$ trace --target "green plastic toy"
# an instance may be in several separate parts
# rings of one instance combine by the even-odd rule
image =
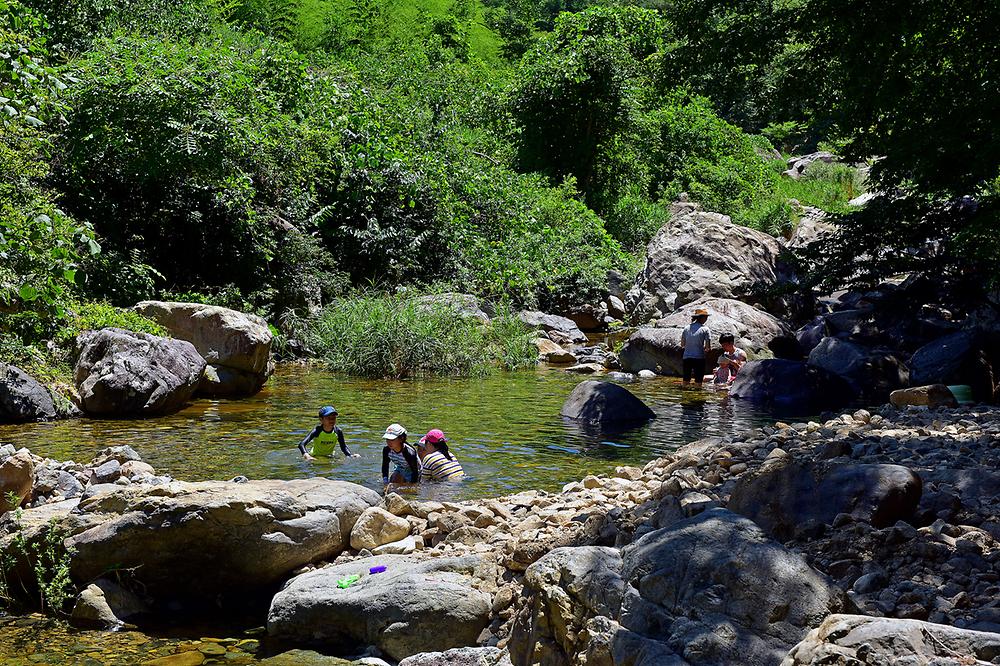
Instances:
[[[352,574],[354,575],[349,575],[337,581],[337,586],[342,589],[347,588],[356,582],[360,579],[360,575]]]

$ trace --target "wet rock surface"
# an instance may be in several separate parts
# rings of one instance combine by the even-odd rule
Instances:
[[[145,568],[166,572],[147,589],[160,599],[190,579],[216,588],[239,572],[288,582],[271,604],[274,633],[345,656],[365,649],[390,661],[467,647],[456,663],[509,658],[511,663],[668,665],[732,663],[750,664],[891,663],[940,643],[985,661],[1000,628],[1000,588],[1000,408],[981,406],[934,409],[884,406],[817,421],[776,424],[734,436],[705,438],[646,464],[568,483],[560,493],[528,491],[494,499],[458,502],[421,501],[393,493],[364,500],[357,513],[372,505],[407,523],[405,537],[376,547],[385,555],[349,548],[350,530],[330,530],[331,518],[316,501],[315,519],[296,517],[298,499],[273,490],[250,502],[243,488],[274,482],[213,483],[214,502],[195,501],[199,484],[180,484],[143,469],[130,451],[112,447],[86,465],[31,457],[36,483],[19,523],[27,539],[36,539],[54,519],[75,536],[109,534],[107,555],[85,572],[74,565],[75,582],[83,588],[109,561],[142,549]],[[315,529],[341,545],[321,553],[299,546],[306,555],[277,567],[260,554],[286,552],[286,539]],[[129,531],[156,523],[164,527],[150,533],[199,534],[198,540],[157,547]],[[446,646],[424,618],[454,612],[462,631],[449,634]],[[66,498],[53,481],[67,473],[85,489],[83,498]],[[99,483],[96,468],[117,463],[120,477],[112,483]],[[0,522],[0,547],[10,546],[10,514]],[[361,580],[342,589],[336,582],[356,573]],[[863,620],[843,620],[842,612],[863,613]],[[0,447],[0,459],[14,455],[13,447]],[[199,578],[198,571],[211,571],[214,581]],[[91,556],[83,546],[81,565]]]

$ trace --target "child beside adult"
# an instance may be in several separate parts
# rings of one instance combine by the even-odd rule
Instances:
[[[388,426],[382,437],[387,443],[383,449],[381,470],[383,483],[416,483],[420,475],[420,464],[415,449],[407,441],[408,434],[405,428],[396,422]],[[393,472],[389,472],[390,462],[393,466]]]

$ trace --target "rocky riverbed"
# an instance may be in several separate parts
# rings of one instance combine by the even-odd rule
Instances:
[[[732,437],[703,439],[642,467],[620,467],[614,476],[584,478],[555,493],[529,492],[488,500],[457,503],[416,501],[333,481],[184,483],[156,476],[150,469],[111,479],[115,451],[106,451],[90,466],[69,467],[10,450],[1,454],[0,479],[30,464],[34,479],[52,479],[65,471],[80,485],[80,497],[67,497],[52,480],[39,492],[35,481],[19,522],[35,536],[54,520],[75,547],[74,582],[85,588],[113,565],[128,568],[123,591],[157,613],[169,613],[178,599],[212,604],[249,587],[265,602],[268,631],[275,638],[342,655],[362,654],[400,664],[779,664],[996,663],[1000,655],[1000,408],[982,406],[935,410],[886,407],[873,413],[862,410],[821,422],[777,424]],[[12,521],[9,513],[4,525],[8,547]]]

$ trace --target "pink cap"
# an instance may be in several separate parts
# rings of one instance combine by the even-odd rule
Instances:
[[[423,437],[419,441],[420,444],[427,444],[425,443],[437,444],[443,442],[448,442],[443,432],[439,429],[432,429]]]

